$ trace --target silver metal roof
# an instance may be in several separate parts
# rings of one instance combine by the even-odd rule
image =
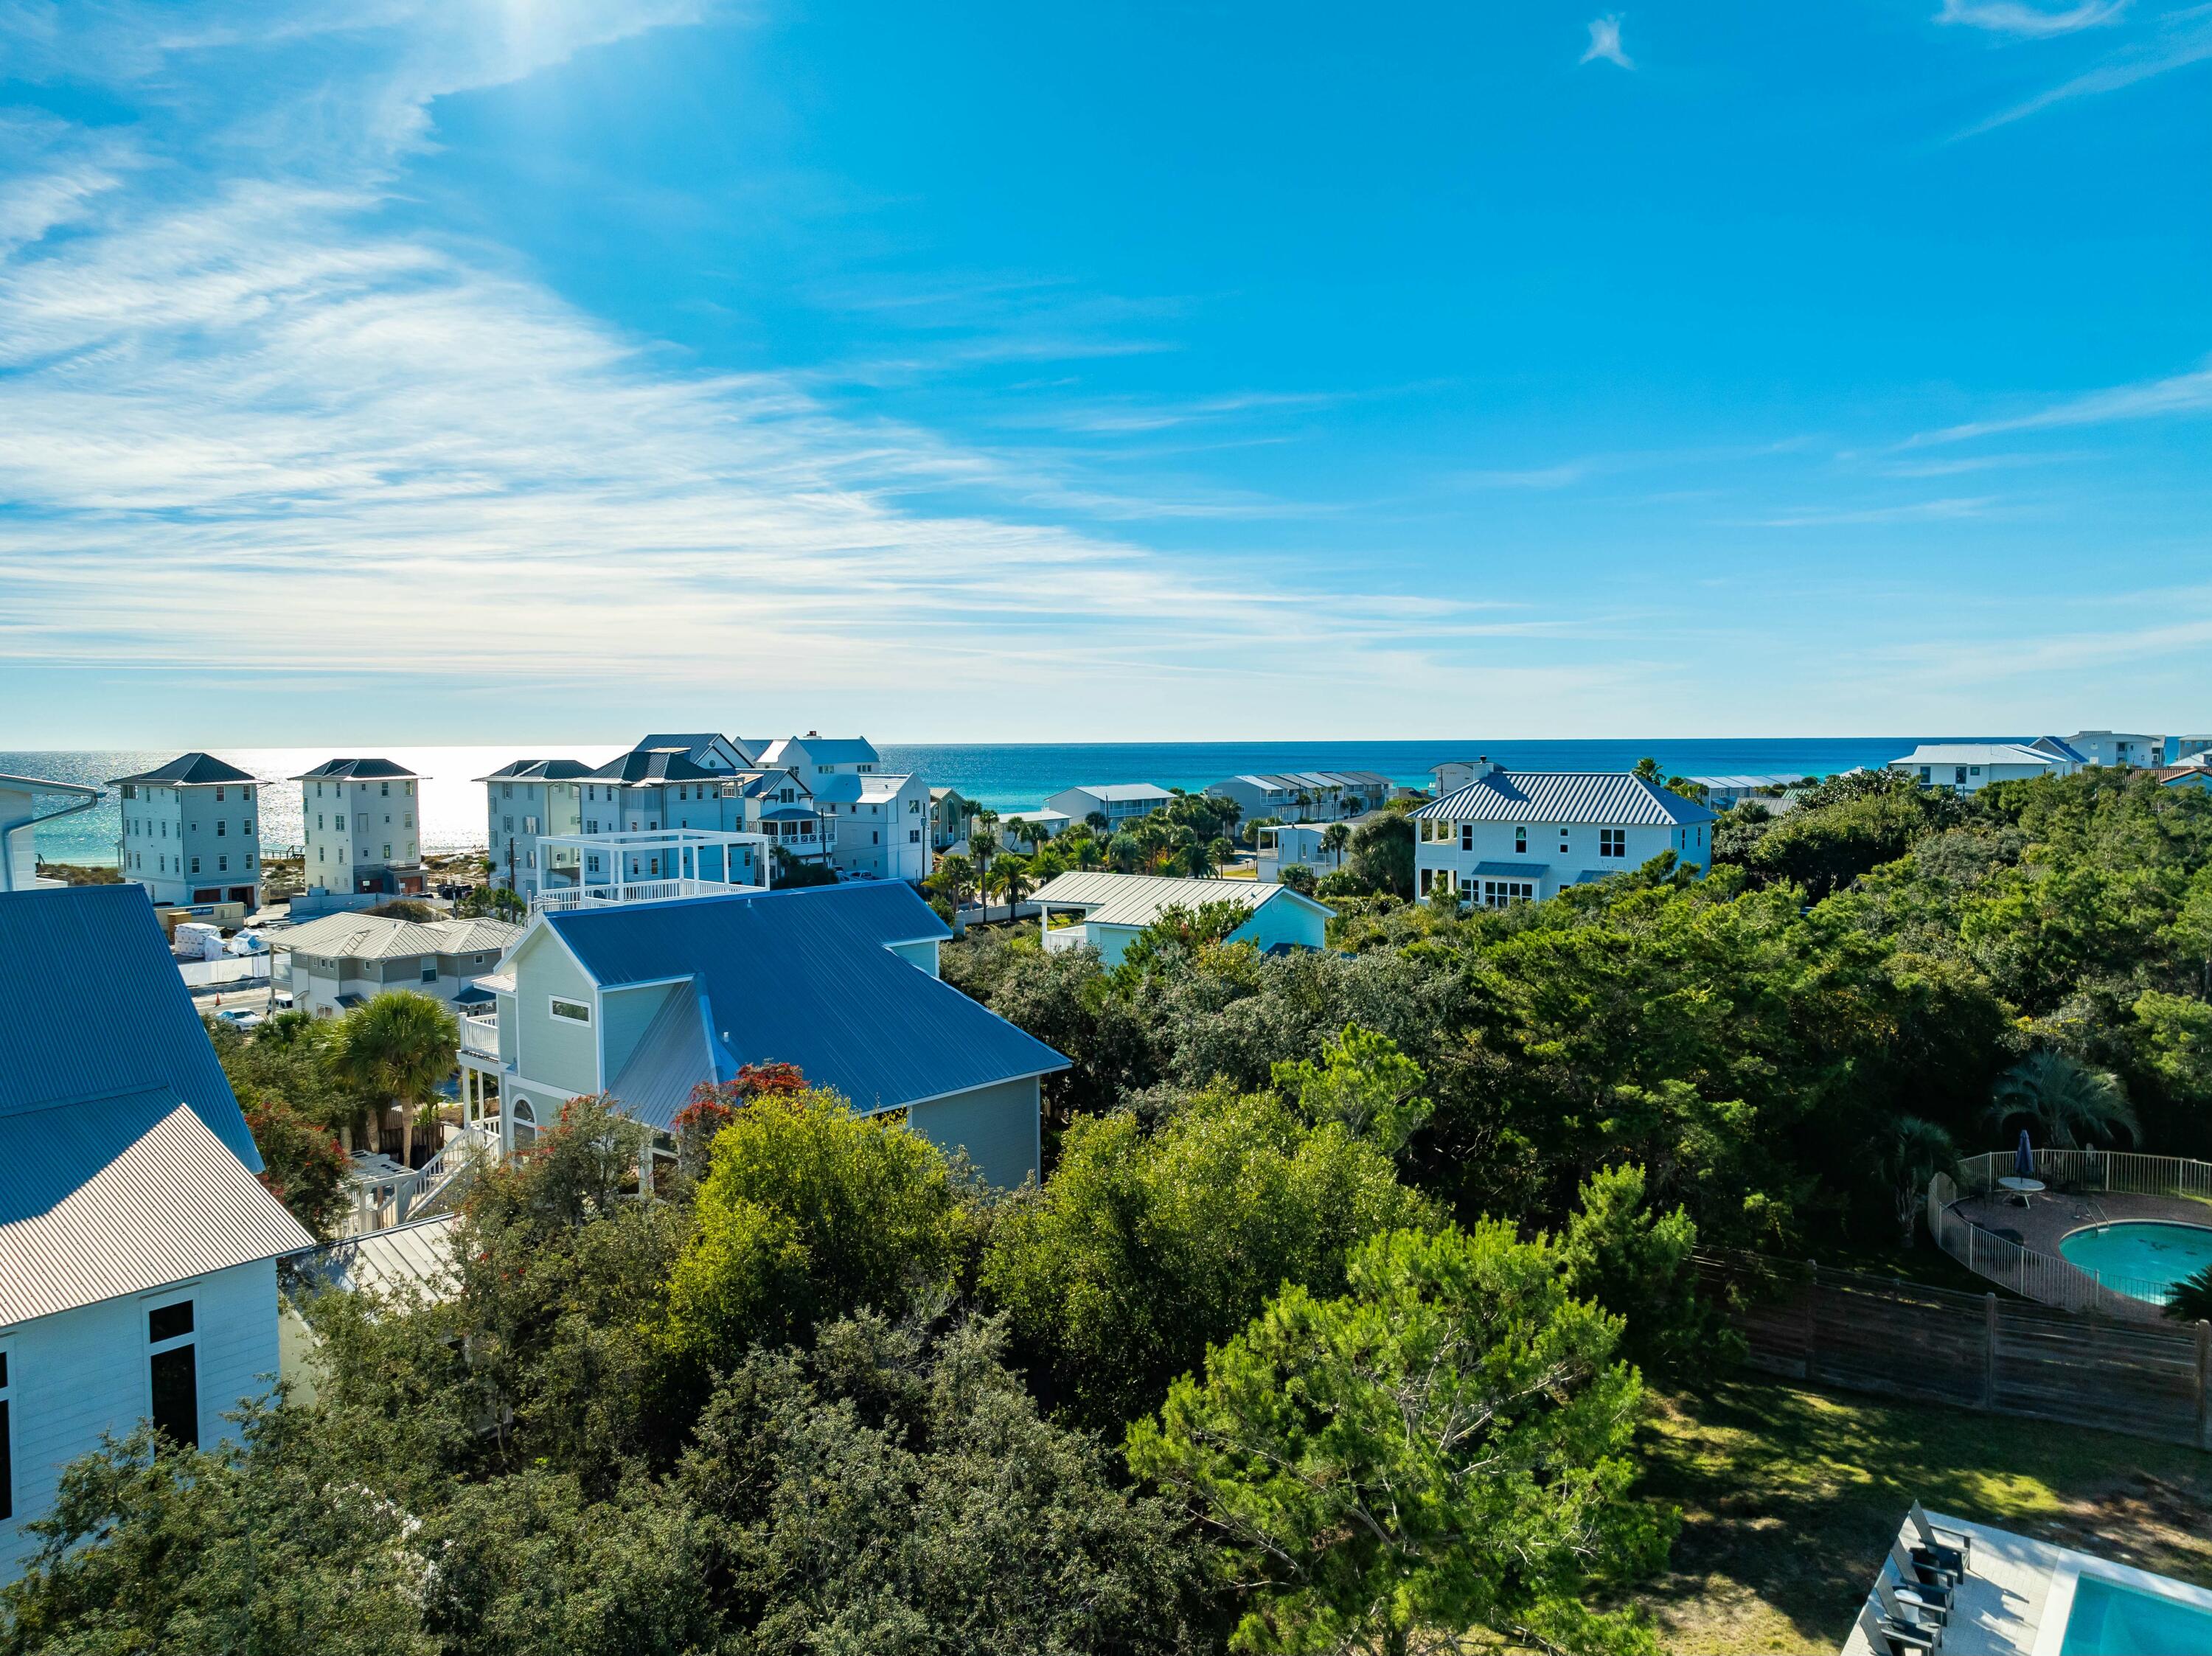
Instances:
[[[438,1299],[450,1297],[459,1288],[452,1251],[458,1214],[444,1214],[340,1241],[319,1249],[306,1263],[307,1274],[322,1283],[349,1291],[387,1291],[419,1287]]]
[[[1099,871],[1077,871],[1059,875],[1032,893],[1031,901],[1055,907],[1085,908],[1086,922],[1142,928],[1152,924],[1170,907],[1195,908],[1206,903],[1229,901],[1255,911],[1267,902],[1286,901],[1327,909],[1285,887],[1252,881],[1133,875]]]
[[[1629,773],[1511,772],[1498,769],[1410,814],[1417,819],[1462,822],[1619,826],[1679,826],[1710,822],[1715,815],[1707,808]]]
[[[270,934],[271,948],[276,951],[343,958],[377,959],[483,952],[501,953],[520,937],[523,926],[486,918],[418,922],[392,917],[347,913],[322,917]]]
[[[165,1088],[0,1116],[0,1326],[162,1287],[221,1269],[301,1252],[313,1247],[313,1238],[181,1099]]]

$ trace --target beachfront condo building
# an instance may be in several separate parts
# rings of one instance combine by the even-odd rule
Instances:
[[[334,893],[421,896],[427,884],[421,855],[419,775],[388,758],[332,758],[294,778],[301,789],[305,887]]]
[[[1416,898],[1422,902],[1449,897],[1476,906],[1492,907],[1549,897],[1571,886],[1632,870],[1669,852],[1680,864],[1701,871],[1709,865],[1713,813],[1705,806],[1629,773],[1513,772],[1486,757],[1474,761],[1466,784],[1411,813],[1415,828]]]
[[[124,878],[143,887],[157,906],[185,907],[224,903],[240,903],[250,913],[260,906],[261,878],[258,797],[261,785],[251,774],[204,753],[191,751],[151,770],[110,779],[118,792],[120,822],[119,857]]]
[[[492,881],[528,899],[544,888],[549,872],[537,840],[544,834],[572,835],[582,832],[582,787],[594,768],[584,761],[563,758],[518,759],[477,780],[487,787],[488,848]],[[578,858],[565,847],[553,847],[550,853],[559,877],[574,884]]]

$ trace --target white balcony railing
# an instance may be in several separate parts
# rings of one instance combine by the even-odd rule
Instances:
[[[459,1020],[459,1047],[465,1054],[495,1059],[499,1057],[498,1022],[495,1016],[464,1017]]]
[[[758,891],[764,888],[754,885],[685,878],[680,879],[642,880],[540,891],[531,897],[531,912],[562,912],[582,908]]]

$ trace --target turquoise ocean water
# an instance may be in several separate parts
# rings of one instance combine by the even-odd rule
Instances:
[[[1037,805],[1046,795],[1073,784],[1141,781],[1194,791],[1238,773],[1322,769],[1375,771],[1407,786],[1426,786],[1431,765],[1485,754],[1516,768],[1539,770],[1624,769],[1647,754],[1677,774],[1827,774],[1859,766],[1877,767],[1911,749],[1920,737],[1552,741],[1479,737],[1456,741],[943,745],[877,744],[887,771],[915,771],[994,810]],[[518,757],[566,756],[597,762],[623,750],[616,745],[526,746],[508,743],[461,746],[386,746],[372,750],[410,766],[425,777],[422,814],[425,849],[436,852],[481,847],[484,836],[484,794],[474,779]],[[270,783],[263,810],[264,844],[274,851],[299,844],[299,790],[287,779],[342,750],[318,749],[219,749],[218,755]],[[167,749],[0,752],[0,772],[102,785],[110,778],[152,767],[175,755]],[[119,816],[113,795],[93,809],[37,830],[40,854],[55,861],[114,862]]]

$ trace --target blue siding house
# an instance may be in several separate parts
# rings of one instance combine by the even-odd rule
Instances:
[[[503,1145],[526,1146],[571,1096],[605,1092],[629,1115],[665,1133],[701,1082],[728,1082],[747,1064],[796,1064],[810,1083],[834,1089],[864,1113],[902,1110],[913,1129],[949,1151],[963,1149],[991,1183],[1011,1187],[1040,1173],[1040,1078],[1067,1067],[1067,1059],[937,978],[938,946],[951,935],[933,911],[904,883],[871,882],[541,912],[485,983],[497,998],[496,1032],[464,1026],[461,1065],[499,1079]]]

